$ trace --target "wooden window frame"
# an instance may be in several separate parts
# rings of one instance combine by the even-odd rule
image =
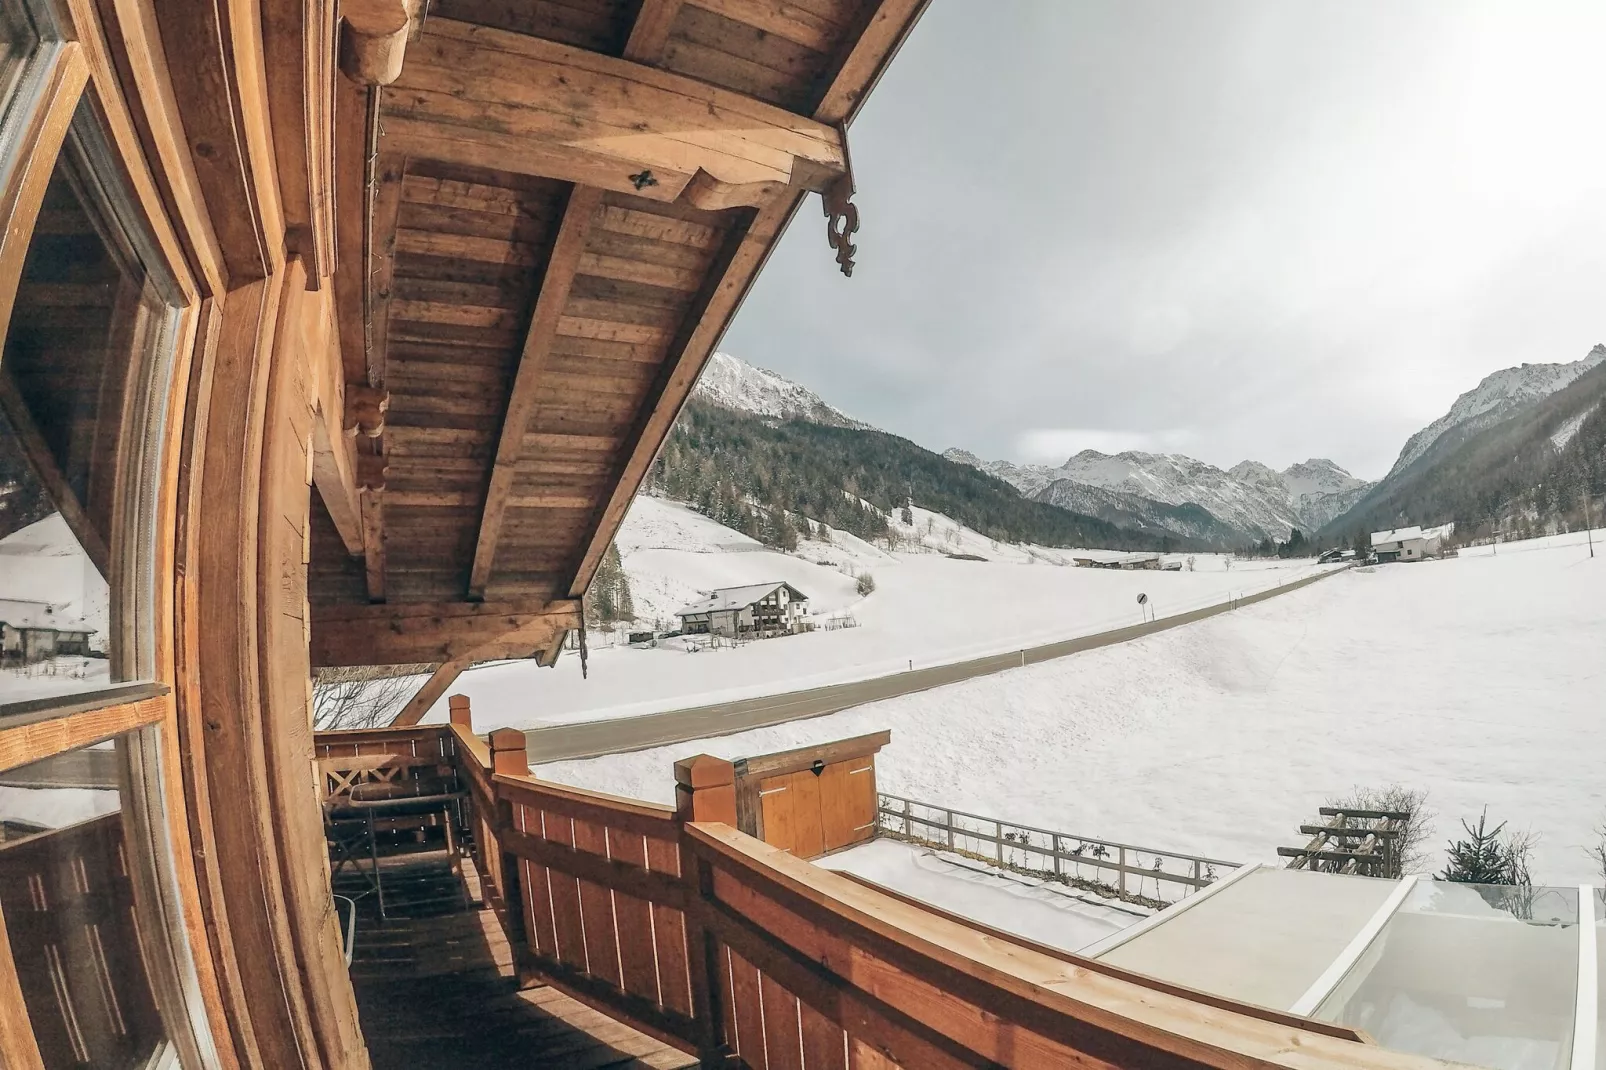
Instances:
[[[0,118],[0,345],[4,344],[25,261],[49,182],[63,153],[73,151],[95,185],[96,208],[124,232],[161,307],[139,339],[135,427],[123,468],[132,477],[112,523],[132,539],[114,538],[122,567],[107,576],[110,598],[125,609],[113,615],[113,642],[139,682],[46,700],[0,705],[0,771],[113,738],[120,739],[121,802],[147,972],[167,1036],[152,1065],[196,1067],[227,1066],[214,1037],[223,1024],[215,993],[197,973],[206,936],[196,923],[194,870],[178,863],[190,850],[173,685],[176,678],[172,575],[178,469],[192,354],[205,312],[199,287],[148,164],[98,12],[89,0],[24,0],[39,35]],[[42,1067],[0,917],[0,1065],[26,1070]]]

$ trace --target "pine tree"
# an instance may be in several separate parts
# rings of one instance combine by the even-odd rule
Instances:
[[[1475,830],[1464,818],[1462,824],[1468,838],[1452,841],[1448,849],[1448,864],[1438,879],[1452,882],[1488,885],[1518,885],[1527,883],[1526,867],[1502,836],[1506,824],[1502,822],[1491,829],[1486,827],[1487,813],[1486,807]]]

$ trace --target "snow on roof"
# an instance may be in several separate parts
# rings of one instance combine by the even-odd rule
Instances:
[[[1421,526],[1410,526],[1371,534],[1371,545],[1375,547],[1387,543],[1395,543],[1425,538]]]
[[[59,603],[0,598],[0,621],[16,628],[42,628],[63,631],[92,632],[91,628],[75,615],[63,611],[66,607],[64,603]]]
[[[807,596],[787,582],[777,581],[768,583],[721,589],[713,591],[708,598],[684,607],[677,611],[677,616],[745,608],[761,600],[779,588],[786,587],[794,599],[806,600]]]

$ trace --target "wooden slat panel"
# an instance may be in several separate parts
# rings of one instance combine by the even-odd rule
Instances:
[[[735,1051],[754,1070],[768,1070],[764,1038],[764,1020],[758,968],[732,949],[729,958],[734,1015]]]
[[[614,921],[612,893],[610,889],[586,880],[579,880],[578,884],[588,967],[589,972],[617,987],[622,987],[618,939]],[[573,823],[575,848],[603,857],[607,856],[607,833],[603,825],[576,819]]]
[[[662,1004],[666,1009],[689,1016],[692,1012],[687,942],[684,913],[674,908],[655,904],[652,909],[658,976]],[[646,845],[648,865],[652,870],[677,876],[680,871],[679,845],[660,839],[647,838]]]
[[[795,853],[797,834],[796,794],[792,789],[792,774],[780,777],[767,778],[759,782],[759,798],[763,821],[764,842],[785,851]]]
[[[766,975],[760,975],[763,1009],[766,1063],[773,1070],[804,1070],[798,999]]]
[[[810,859],[817,857],[825,852],[825,843],[822,820],[821,780],[810,771],[801,771],[791,776],[794,799],[795,828],[793,853],[799,858]]]
[[[832,1022],[806,1002],[800,1005],[800,1019],[804,1061],[808,1070],[846,1070],[846,1035],[842,1027]]]
[[[659,990],[652,913],[650,903],[621,891],[614,891],[614,906],[622,973],[622,988],[627,992],[642,996],[662,1005]],[[608,829],[608,852],[616,860],[643,868],[647,868],[647,851],[645,838],[639,834]]]
[[[883,1053],[860,1040],[850,1037],[849,1064],[850,1070],[900,1070],[900,1066]]]
[[[551,870],[549,877],[554,923],[557,960],[583,971],[591,972],[587,960],[580,888],[576,878]],[[543,821],[547,840],[570,847],[574,846],[573,820],[563,815],[545,811]]]

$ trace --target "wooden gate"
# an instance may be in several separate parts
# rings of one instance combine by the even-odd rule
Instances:
[[[888,731],[825,744],[739,760],[735,764],[738,822],[740,829],[800,858],[809,859],[871,839],[876,832],[878,795],[876,790],[875,755],[891,739]]]

